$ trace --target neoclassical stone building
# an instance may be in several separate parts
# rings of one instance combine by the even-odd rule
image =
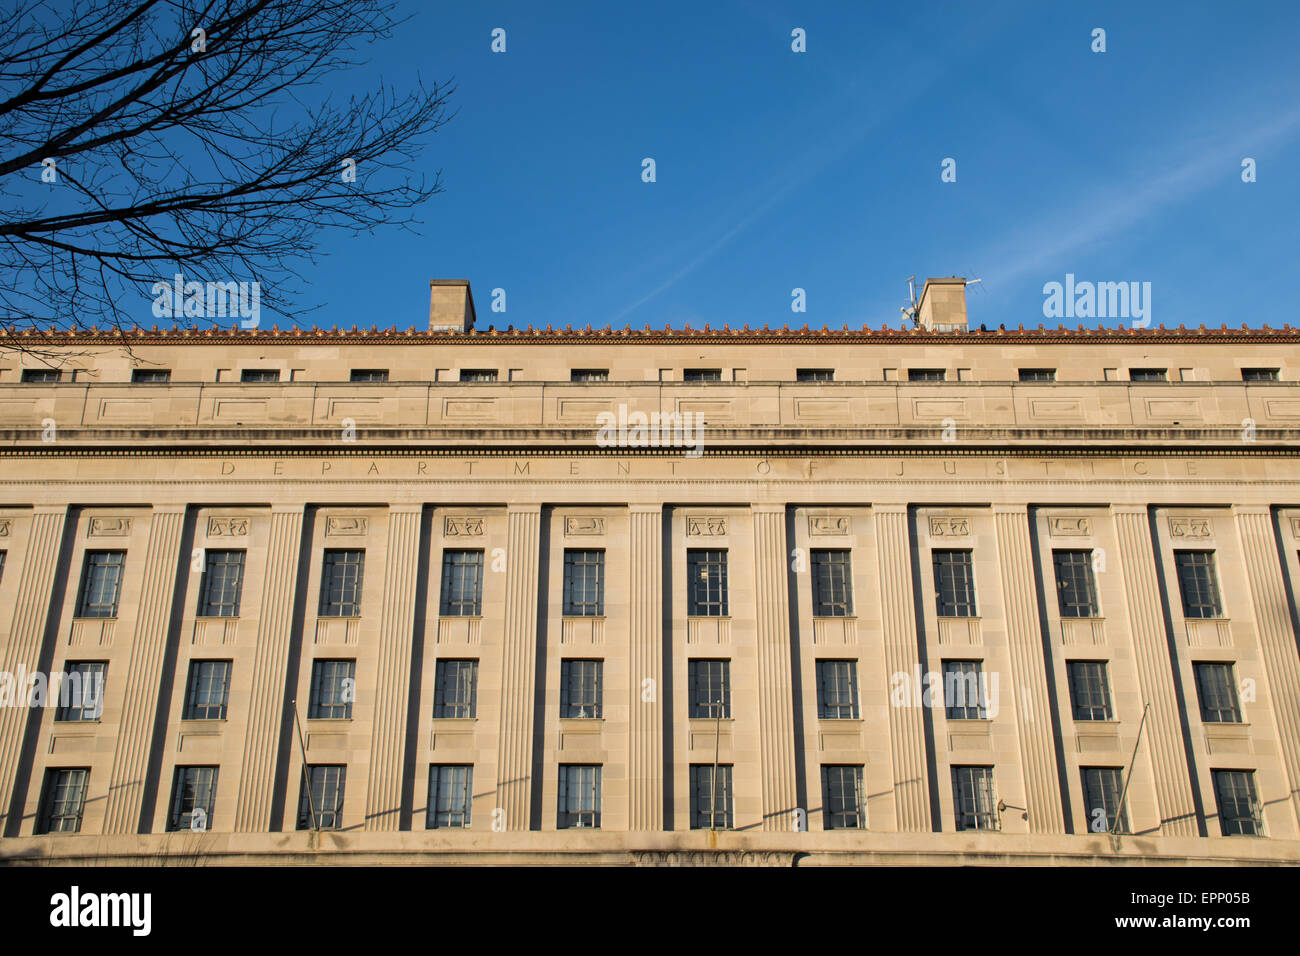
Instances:
[[[967,328],[963,280],[928,281],[915,330],[481,328],[466,282],[432,282],[429,331],[332,330],[75,332],[53,343],[0,338],[0,861],[799,863],[1300,862],[1300,684],[1296,600],[1300,569],[1300,330]]]

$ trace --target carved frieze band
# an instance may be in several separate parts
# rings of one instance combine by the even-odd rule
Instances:
[[[1207,518],[1187,517],[1169,517],[1169,531],[1172,538],[1209,538],[1213,534],[1211,521]]]
[[[1092,535],[1090,518],[1084,516],[1052,516],[1048,518],[1049,534],[1056,537],[1077,536],[1088,536]]]
[[[208,537],[228,537],[247,536],[249,527],[249,521],[248,517],[228,516],[210,516],[208,522],[207,531]]]
[[[727,518],[720,516],[687,516],[686,521],[686,532],[688,536],[725,536],[727,532]]]
[[[564,535],[569,536],[596,536],[605,534],[605,519],[601,516],[566,516],[564,520]]]
[[[810,536],[829,535],[847,535],[851,533],[852,524],[850,515],[809,515],[809,532]]]
[[[961,516],[930,516],[929,521],[930,535],[936,537],[959,537],[970,536],[969,519]]]
[[[361,536],[367,533],[368,522],[366,517],[359,516],[331,516],[326,519],[325,535],[330,536]]]
[[[123,517],[92,517],[89,522],[88,529],[88,536],[126,536],[130,534],[131,526],[131,519]]]
[[[474,516],[453,516],[449,515],[444,517],[444,536],[450,537],[465,536],[482,536],[484,532],[484,518]]]

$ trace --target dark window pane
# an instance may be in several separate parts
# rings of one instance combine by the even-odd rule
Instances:
[[[954,807],[957,830],[1000,830],[992,767],[982,766],[953,766],[952,771],[954,790]]]
[[[171,805],[167,826],[168,831],[193,830],[211,830],[218,772],[218,768],[214,766],[177,767],[175,772]]]
[[[702,382],[719,382],[722,380],[721,373],[721,369],[687,368],[683,370],[683,381],[695,383]]]
[[[481,616],[482,582],[484,555],[483,550],[445,550],[443,554],[443,565],[440,608],[441,616]]]
[[[932,554],[936,592],[937,614],[941,617],[976,617],[975,594],[973,580],[972,553],[968,550],[935,550]]]
[[[116,618],[126,553],[122,551],[86,552],[80,599],[76,616],[84,618]]]
[[[600,616],[604,614],[603,598],[604,584],[604,550],[586,550],[566,549],[564,553],[564,614],[568,616]]]
[[[953,719],[988,719],[985,685],[982,676],[981,661],[943,661],[943,691],[947,718]]]
[[[602,690],[603,660],[561,660],[561,718],[602,718]]]
[[[468,828],[471,824],[473,777],[473,765],[431,765],[430,770],[428,804],[426,823],[427,829],[444,828]]]
[[[1105,832],[1130,833],[1126,807],[1121,811],[1120,802],[1123,792],[1123,773],[1121,768],[1081,768],[1082,778],[1089,832]]]
[[[244,550],[215,551],[209,549],[206,553],[205,569],[200,586],[200,602],[198,612],[198,617],[235,617],[239,616],[245,556]]]
[[[42,800],[42,811],[37,829],[38,833],[80,832],[84,809],[89,771],[85,768],[69,769],[50,769],[46,771]]]
[[[561,764],[559,770],[558,793],[557,798],[558,814],[557,829],[582,828],[600,828],[601,788],[601,765],[567,765]]]
[[[364,570],[364,550],[328,550],[324,552],[319,614],[325,617],[355,617],[360,615],[360,604]]]
[[[822,719],[855,719],[859,718],[857,686],[856,660],[818,660],[816,664],[818,685],[818,716]]]
[[[434,718],[476,718],[477,659],[439,659],[436,665]]]
[[[1130,380],[1136,382],[1162,382],[1167,380],[1167,370],[1162,368],[1158,369],[1152,368],[1135,368],[1130,370]]]
[[[165,384],[170,382],[171,371],[167,369],[133,369],[131,381],[137,384]]]
[[[709,660],[688,660],[689,718],[731,718],[730,679],[730,661],[723,659]]]
[[[1107,661],[1072,661],[1067,663],[1074,720],[1113,720],[1108,682]]]
[[[1053,555],[1060,616],[1064,618],[1091,618],[1099,614],[1092,564],[1092,552],[1088,550],[1053,550]]]
[[[473,382],[496,382],[498,373],[496,369],[461,369],[459,379],[462,383]]]
[[[1232,663],[1218,662],[1194,663],[1202,720],[1206,722],[1217,722],[1238,723],[1243,721]]]
[[[1217,618],[1223,616],[1213,551],[1175,551],[1174,556],[1185,618]]]
[[[910,368],[908,371],[908,380],[911,382],[937,382],[945,380],[945,369],[921,368]]]
[[[573,369],[571,372],[571,382],[599,382],[608,381],[610,372],[606,369]]]
[[[688,614],[692,616],[728,616],[727,550],[690,549],[687,555]]]
[[[305,769],[305,778],[301,784],[297,829],[336,829],[341,826],[347,768],[343,765],[308,765]]]
[[[1253,771],[1229,770],[1214,770],[1213,775],[1222,835],[1244,835],[1263,836],[1263,829],[1261,815],[1262,808],[1257,797]]]
[[[1274,382],[1279,380],[1279,369],[1275,368],[1242,368],[1242,380],[1248,382]]]
[[[227,660],[195,660],[190,662],[184,719],[197,720],[215,720],[226,719],[232,662]]]
[[[799,382],[826,382],[833,381],[834,377],[834,370],[826,368],[799,368],[796,373],[796,380]]]
[[[352,369],[350,373],[350,381],[356,383],[383,383],[389,381],[389,373],[387,369]]]
[[[853,613],[851,560],[849,550],[835,550],[813,549],[811,553],[812,565],[814,616],[850,617]]]
[[[241,371],[241,382],[246,383],[271,383],[280,381],[280,371],[277,369],[245,369]]]
[[[1056,376],[1056,370],[1045,368],[1020,368],[1018,372],[1020,382],[1050,382],[1055,380]]]
[[[734,803],[732,781],[732,765],[717,765],[717,775],[715,784],[713,764],[692,764],[690,768],[690,799],[691,829],[731,829],[734,825]]]
[[[69,661],[64,666],[63,676],[58,691],[59,706],[54,717],[58,721],[92,721],[100,719],[102,715],[106,682],[107,662],[77,662]]]
[[[863,766],[841,765],[823,765],[822,778],[824,829],[866,829],[865,808],[862,791],[863,777]]]
[[[60,380],[60,374],[57,370],[49,369],[23,369],[21,376],[22,383],[48,384],[53,383],[58,383]]]
[[[347,719],[352,717],[352,704],[355,699],[355,660],[313,660],[309,713],[309,717],[315,719]]]

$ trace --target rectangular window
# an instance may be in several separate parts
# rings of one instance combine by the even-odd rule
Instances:
[[[722,378],[721,369],[689,368],[683,369],[683,381],[688,383],[711,382],[721,382]]]
[[[952,766],[954,792],[954,806],[957,830],[1000,830],[994,784],[993,768],[985,766]]]
[[[827,368],[801,368],[796,370],[796,380],[799,382],[828,382],[834,380],[834,370]]]
[[[689,549],[687,555],[688,615],[693,616],[728,616],[727,550]]]
[[[571,382],[579,383],[584,382],[604,382],[609,380],[609,371],[606,369],[573,369],[571,372]]]
[[[855,719],[859,718],[857,687],[856,660],[818,660],[816,664],[818,689],[818,716],[822,719]]]
[[[63,677],[58,692],[59,706],[55,717],[55,721],[96,721],[102,716],[106,678],[107,662],[68,661],[64,666]]]
[[[943,691],[947,718],[952,719],[988,719],[987,701],[982,678],[982,665],[980,661],[943,661]]]
[[[1279,380],[1279,369],[1275,368],[1244,368],[1241,370],[1242,376],[1242,380],[1246,382],[1275,382]]]
[[[1064,618],[1089,618],[1098,616],[1099,610],[1093,572],[1091,550],[1052,550],[1060,616]]]
[[[1243,719],[1236,687],[1233,664],[1229,662],[1196,662],[1194,667],[1202,720],[1208,722],[1240,723]]]
[[[205,550],[205,568],[200,587],[200,599],[197,617],[239,617],[245,557],[245,550]]]
[[[601,786],[601,765],[574,765],[560,764],[559,769],[558,794],[557,804],[558,810],[557,829],[579,828],[600,828]]]
[[[133,369],[131,379],[132,383],[139,384],[166,384],[170,382],[171,371],[168,369]]]
[[[602,690],[603,660],[561,660],[561,718],[602,718]]]
[[[80,832],[88,783],[89,768],[60,768],[46,770],[37,833],[75,833]]]
[[[1070,661],[1067,665],[1074,720],[1114,720],[1111,702],[1106,661]]]
[[[972,552],[968,550],[934,550],[932,554],[936,592],[937,614],[941,617],[976,617],[975,591],[973,579]]]
[[[688,661],[689,718],[731,718],[730,682],[729,678],[730,661],[726,659],[696,659]]]
[[[1019,381],[1023,383],[1028,382],[1051,382],[1056,380],[1056,369],[1046,368],[1019,368],[1018,373]]]
[[[1130,381],[1137,382],[1160,382],[1167,381],[1167,369],[1163,368],[1134,368],[1130,370]]]
[[[189,667],[184,720],[226,720],[232,663],[228,660],[192,660]]]
[[[434,717],[441,719],[463,719],[476,717],[476,693],[478,660],[474,659],[439,659],[436,664]]]
[[[851,558],[849,550],[812,549],[811,553],[813,577],[813,592],[814,616],[844,617],[853,615]]]
[[[178,766],[175,771],[170,811],[167,826],[167,831],[200,830],[211,830],[218,773],[218,766]]]
[[[81,618],[115,618],[117,615],[126,551],[94,551],[86,553],[77,616]]]
[[[1223,836],[1236,835],[1263,836],[1263,829],[1261,814],[1262,808],[1257,796],[1253,770],[1212,770],[1221,829]]]
[[[350,372],[350,382],[355,383],[385,383],[389,381],[389,371],[386,369],[352,369]]]
[[[497,382],[498,374],[497,369],[461,369],[459,377],[460,382],[467,383]]]
[[[1185,618],[1220,618],[1223,614],[1214,560],[1214,551],[1175,551],[1174,556]]]
[[[940,382],[944,381],[946,377],[946,373],[944,369],[927,368],[908,368],[908,382]]]
[[[859,765],[822,765],[823,823],[825,830],[846,829],[865,829],[865,807],[863,799],[863,767]]]
[[[21,383],[46,384],[58,383],[60,380],[60,375],[59,371],[51,369],[23,369],[21,376]]]
[[[355,698],[355,660],[339,659],[321,659],[313,661],[309,708],[309,719],[350,719],[352,715],[352,703]]]
[[[444,550],[443,559],[440,610],[441,616],[481,616],[482,588],[484,550],[449,550]]]
[[[1126,808],[1121,812],[1120,802],[1123,791],[1123,768],[1086,768],[1081,768],[1082,781],[1089,832],[1105,832],[1130,833]]]
[[[360,617],[360,604],[364,571],[364,561],[365,551],[360,549],[326,550],[323,557],[319,615],[323,617]]]
[[[469,828],[471,824],[473,765],[430,765],[428,807],[426,825],[427,829],[452,828]]]
[[[241,372],[241,383],[276,383],[280,381],[280,371],[277,369],[243,369]]]
[[[691,764],[690,769],[690,801],[691,829],[731,829],[734,825],[734,804],[731,765],[718,765],[716,782],[713,764]]]
[[[300,788],[300,797],[297,824],[297,830],[320,829],[337,829],[341,826],[346,782],[346,765],[306,765],[305,777]]]
[[[604,580],[604,561],[605,553],[603,549],[584,550],[566,549],[564,553],[564,616],[602,616],[604,612],[603,602]]]

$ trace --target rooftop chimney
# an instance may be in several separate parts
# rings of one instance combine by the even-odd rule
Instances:
[[[921,327],[933,331],[945,332],[954,331],[966,332],[968,328],[965,294],[966,279],[957,277],[943,278],[927,278],[921,296],[918,308],[919,323]]]
[[[476,318],[469,280],[461,279],[430,280],[430,298],[429,327],[430,331],[443,331],[468,332],[473,329]]]

